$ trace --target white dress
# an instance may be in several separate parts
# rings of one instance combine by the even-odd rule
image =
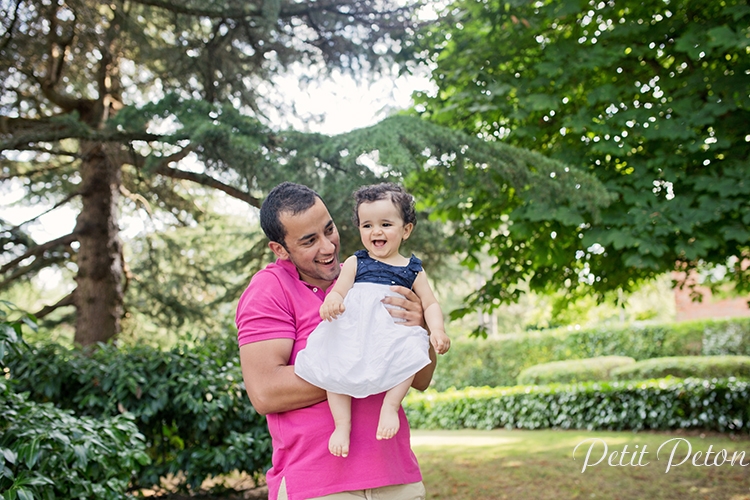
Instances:
[[[404,326],[395,321],[381,301],[386,295],[397,295],[389,290],[390,284],[397,284],[411,288],[418,272],[422,270],[421,261],[412,255],[409,264],[403,267],[393,266],[371,259],[365,250],[356,251],[358,265],[355,283],[344,298],[345,312],[332,322],[324,321],[309,335],[305,349],[299,352],[295,361],[295,373],[305,380],[328,391],[360,398],[386,391],[407,379],[429,363],[429,340],[427,330],[418,326]]]

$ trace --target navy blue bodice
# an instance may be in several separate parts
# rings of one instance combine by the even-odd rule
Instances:
[[[412,254],[408,264],[405,266],[393,266],[376,260],[371,258],[366,250],[362,249],[354,253],[357,258],[357,269],[355,282],[364,282],[388,285],[399,285],[411,289],[418,273],[423,270],[421,260]]]

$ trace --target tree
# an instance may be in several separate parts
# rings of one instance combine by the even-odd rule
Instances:
[[[29,203],[72,204],[80,210],[73,233],[39,245],[22,226],[2,225],[3,257],[1,288],[32,276],[45,267],[73,262],[76,274],[75,291],[44,312],[72,304],[76,309],[76,342],[85,345],[109,339],[120,330],[126,272],[117,222],[120,203],[143,203],[173,223],[186,223],[201,213],[186,193],[174,189],[181,180],[197,183],[257,206],[263,189],[279,178],[269,155],[277,140],[264,121],[262,85],[297,62],[321,70],[374,68],[397,47],[396,41],[410,25],[410,7],[399,7],[392,1],[336,0],[320,2],[273,1],[167,2],[159,0],[117,0],[105,3],[82,0],[3,1],[0,46],[0,138],[2,181],[22,181]],[[197,171],[184,161],[188,157],[197,159],[201,167]]]
[[[81,211],[72,234],[38,245],[22,226],[3,225],[2,288],[31,276],[47,265],[73,265],[77,286],[71,295],[42,310],[46,314],[62,306],[76,305],[76,343],[87,345],[112,338],[119,331],[123,308],[123,290],[134,270],[137,293],[130,294],[130,307],[170,325],[205,315],[206,308],[237,292],[237,283],[219,283],[222,276],[195,264],[224,253],[184,252],[180,244],[205,235],[156,235],[134,245],[138,257],[129,271],[119,238],[118,209],[133,211],[142,207],[162,226],[229,227],[204,214],[199,202],[204,193],[187,185],[223,193],[257,207],[269,188],[286,179],[310,185],[325,198],[344,235],[344,254],[359,246],[355,228],[345,222],[351,213],[349,193],[362,184],[388,179],[401,181],[422,195],[421,213],[460,192],[463,183],[482,184],[495,202],[518,206],[533,202],[530,217],[539,211],[555,210],[564,225],[592,218],[607,197],[594,177],[525,150],[491,143],[408,116],[394,116],[375,126],[332,137],[273,129],[263,110],[277,103],[262,88],[295,63],[362,72],[390,59],[407,30],[417,29],[406,8],[393,3],[346,0],[323,2],[264,2],[262,8],[247,2],[182,3],[142,0],[107,3],[58,0],[54,2],[12,2],[5,12],[0,71],[3,76],[0,140],[3,181],[23,179],[28,203],[77,204]],[[446,245],[440,221],[424,225],[409,242],[437,260]],[[246,251],[212,267],[239,270],[260,262],[267,251],[262,238],[248,237]],[[210,298],[190,312],[184,305],[199,295]],[[440,185],[434,194],[419,189],[423,181]],[[554,192],[567,200],[551,206]]]
[[[750,181],[750,139],[747,124],[750,120],[750,9],[746,1],[675,0],[621,1],[575,0],[509,0],[494,2],[459,0],[447,6],[438,20],[420,31],[404,56],[432,64],[437,94],[419,96],[417,108],[423,118],[485,138],[539,151],[547,156],[590,171],[615,197],[596,219],[563,226],[543,212],[528,220],[528,206],[501,206],[489,199],[484,203],[466,206],[466,200],[490,194],[478,183],[466,184],[446,213],[451,219],[464,220],[467,212],[478,221],[458,228],[469,235],[473,254],[486,250],[495,259],[493,277],[473,301],[490,308],[496,300],[513,301],[513,284],[527,280],[532,290],[549,291],[563,285],[570,293],[605,293],[614,289],[631,290],[644,280],[674,269],[686,271],[708,265],[729,267],[728,277],[739,291],[750,291]]]
[[[403,183],[421,201],[417,207],[441,224],[442,241],[452,251],[465,256],[464,263],[472,269],[481,264],[487,252],[493,257],[507,250],[510,273],[520,273],[523,266],[534,264],[538,269],[567,249],[555,245],[548,231],[573,232],[588,221],[598,221],[600,210],[610,202],[610,196],[601,183],[592,175],[535,152],[455,131],[408,115],[393,116],[374,126],[324,140],[314,140],[284,156],[310,164],[308,158],[363,179],[374,175],[360,160],[365,155],[374,155],[386,176]],[[524,289],[519,286],[501,286],[489,281],[480,292],[469,297],[466,306],[452,312],[452,317],[459,317],[478,307],[489,307],[516,299]],[[527,244],[515,242],[507,236],[510,231],[538,241],[537,253],[529,252]],[[452,221],[452,233],[445,232],[446,221]],[[335,190],[340,186],[332,181],[329,188]],[[513,213],[513,222],[509,222],[508,213]],[[413,234],[423,235],[423,228]]]

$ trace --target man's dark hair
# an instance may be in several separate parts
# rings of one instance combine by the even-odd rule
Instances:
[[[295,215],[305,211],[314,205],[317,199],[322,199],[316,192],[306,186],[290,182],[283,182],[272,189],[262,204],[260,211],[260,223],[262,229],[270,241],[279,243],[285,247],[286,230],[280,220],[280,213],[288,213]]]
[[[399,185],[392,183],[380,183],[380,184],[364,186],[358,189],[353,195],[355,202],[353,217],[354,224],[359,227],[359,220],[358,209],[362,203],[368,203],[378,201],[384,199],[390,199],[401,212],[401,216],[405,224],[411,223],[416,226],[417,221],[415,209],[415,201],[412,195],[407,192]]]

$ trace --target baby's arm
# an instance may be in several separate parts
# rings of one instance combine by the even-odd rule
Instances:
[[[450,340],[445,331],[442,311],[427,280],[425,271],[419,273],[414,283],[413,288],[414,292],[420,297],[424,311],[424,315],[428,330],[430,334],[430,341],[438,354],[444,354],[450,347]]]
[[[340,274],[335,285],[326,297],[320,308],[320,315],[322,319],[331,321],[339,316],[345,309],[343,302],[344,298],[353,285],[356,274],[357,264],[357,260],[356,256],[351,256],[345,261]]]

